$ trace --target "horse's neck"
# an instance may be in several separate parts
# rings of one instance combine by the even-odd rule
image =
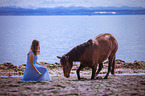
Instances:
[[[66,55],[68,55],[70,60],[73,61],[79,61],[79,56],[77,52],[73,50],[71,51]]]
[[[80,57],[84,52],[86,47],[87,47],[91,44],[88,42],[92,42],[92,40],[89,40],[89,41],[82,44],[78,46],[77,46],[74,48],[69,52],[67,54],[70,58],[72,61],[79,61]]]

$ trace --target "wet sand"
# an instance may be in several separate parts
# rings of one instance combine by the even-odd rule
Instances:
[[[21,78],[19,77],[11,77],[3,78],[5,77],[0,77],[0,96],[14,96],[12,95],[20,96],[24,96],[28,95],[35,96],[33,95],[44,96],[59,96],[61,95],[66,96],[70,95],[71,96],[94,96],[102,96],[102,95],[106,96],[110,95],[121,96],[129,96],[134,95],[139,96],[145,96],[145,75],[141,75],[137,76],[133,75],[134,76],[109,76],[109,79],[102,79],[92,80],[88,79],[91,77],[86,76],[87,79],[81,80],[77,80],[76,76],[71,76],[70,78],[66,78],[62,76],[55,76],[51,77],[52,79],[52,81],[40,81],[42,82],[36,81],[31,81],[27,82],[21,81]]]

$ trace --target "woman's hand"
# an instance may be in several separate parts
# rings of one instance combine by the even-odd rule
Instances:
[[[43,74],[39,72],[38,74],[41,75]]]
[[[41,65],[42,64],[36,61],[36,65],[37,64]]]

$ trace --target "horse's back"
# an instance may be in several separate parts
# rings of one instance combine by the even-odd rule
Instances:
[[[98,62],[98,61],[102,62],[103,61],[107,58],[108,58],[109,54],[113,51],[112,50],[116,49],[117,51],[117,48],[115,44],[115,42],[117,42],[113,35],[112,35],[109,33],[106,33],[98,35],[95,39],[91,39],[84,43],[74,48],[75,49],[76,49],[79,54],[80,60],[81,61],[89,61],[94,60]]]
[[[112,34],[108,33],[103,33],[101,34],[97,36],[96,35],[95,41],[100,43],[105,44],[106,41],[106,43],[109,42],[111,46],[115,46],[118,47],[118,43],[116,39]]]
[[[98,37],[97,35],[95,39],[98,40],[104,38],[105,40],[105,38],[109,39],[110,38],[114,38],[115,40],[115,38],[112,34],[108,33],[101,33],[103,34],[99,34]]]

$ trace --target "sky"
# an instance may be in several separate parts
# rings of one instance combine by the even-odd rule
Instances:
[[[0,7],[13,7],[28,8],[36,9],[39,8],[48,8],[61,7],[59,6],[64,7],[72,7],[70,6],[79,7],[77,6],[86,7],[120,7],[124,6],[131,7],[141,7],[145,8],[145,0],[0,0]]]

